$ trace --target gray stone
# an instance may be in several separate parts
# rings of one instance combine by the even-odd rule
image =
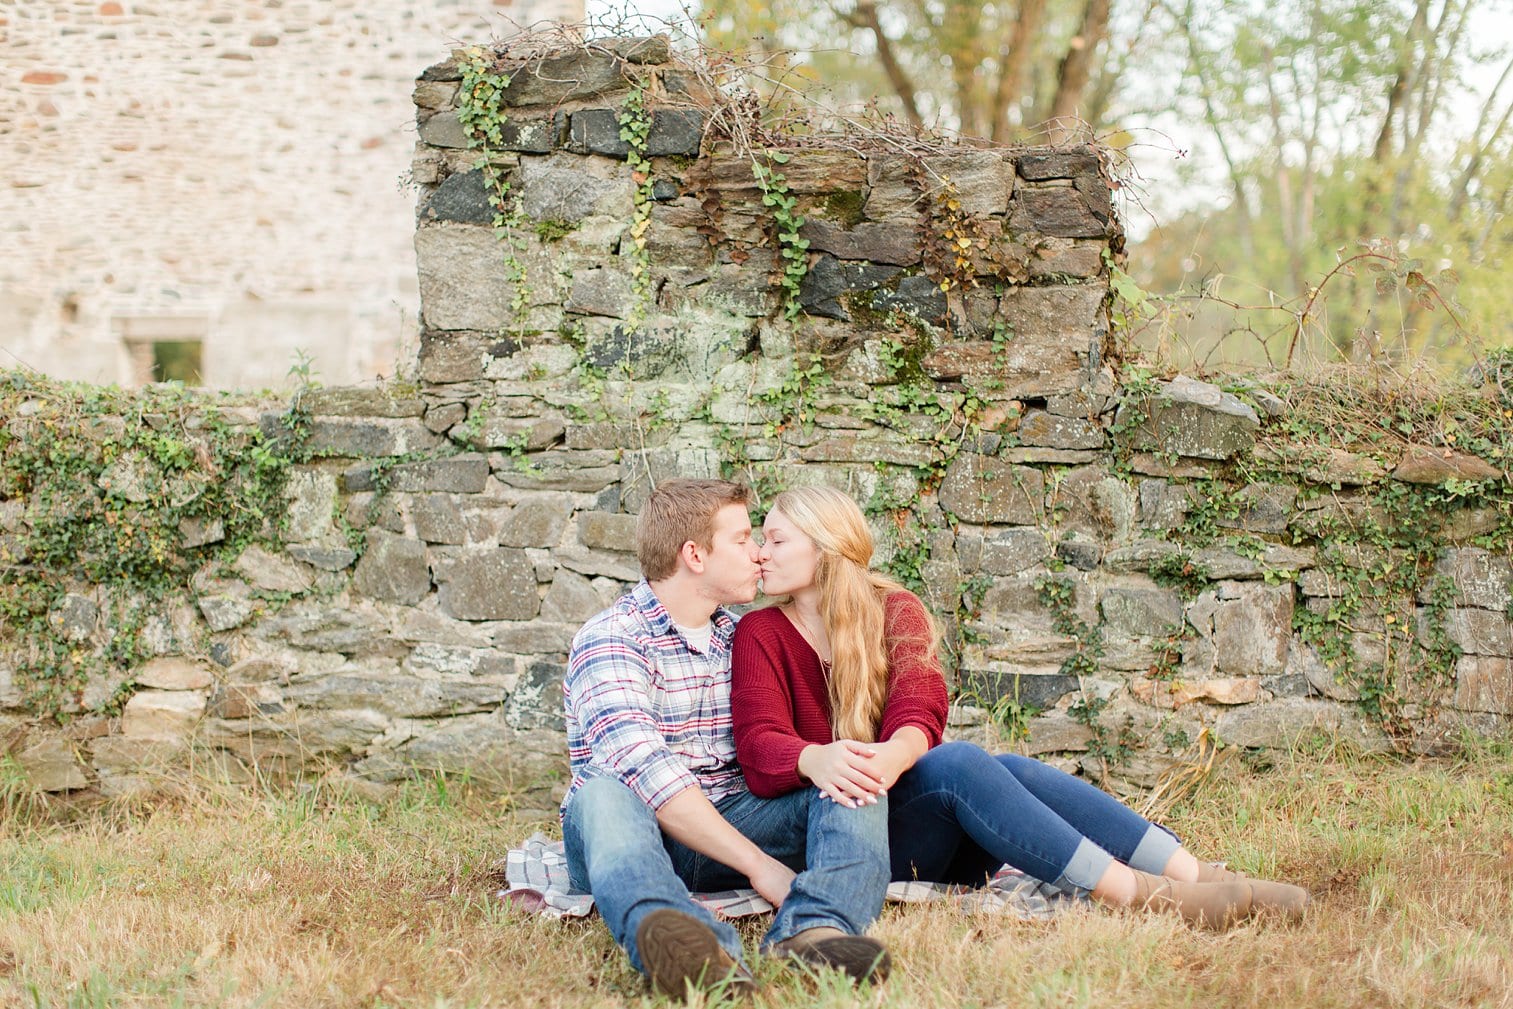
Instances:
[[[565,496],[529,499],[516,506],[505,519],[499,535],[499,544],[509,547],[553,547],[559,543],[568,518],[572,510],[572,502]]]
[[[1251,532],[1280,533],[1287,529],[1298,495],[1297,487],[1272,484],[1249,484],[1236,495],[1240,513],[1233,519],[1221,517],[1216,523],[1224,527],[1244,529]]]
[[[1285,671],[1292,631],[1293,595],[1291,585],[1271,586],[1246,583],[1220,583],[1221,595],[1213,615],[1212,636],[1218,671],[1236,675],[1273,675]]]
[[[542,660],[531,664],[516,689],[512,692],[504,710],[505,723],[516,729],[543,729],[560,731],[565,728],[562,700],[565,662],[553,660]]]
[[[629,88],[622,61],[613,55],[574,49],[564,54],[530,61],[510,72],[510,83],[501,96],[507,106],[549,105],[554,107],[566,102],[597,97]]]
[[[1192,559],[1214,580],[1254,580],[1285,573],[1292,575],[1313,567],[1317,557],[1311,548],[1293,548],[1269,543],[1263,545],[1260,558],[1243,555],[1227,544],[1216,544],[1195,552]]]
[[[561,566],[585,575],[606,577],[622,582],[634,582],[640,579],[640,573],[635,557],[626,553],[595,550],[574,546],[560,548],[553,556]]]
[[[464,421],[467,414],[467,407],[461,403],[447,403],[434,405],[428,408],[425,414],[424,419],[427,428],[439,434],[446,432],[455,425]]]
[[[1391,748],[1380,730],[1355,706],[1314,698],[1278,698],[1266,704],[1243,705],[1226,709],[1214,720],[1215,734],[1229,745],[1285,749],[1311,734],[1320,734],[1332,740],[1349,741],[1368,751],[1383,751]]]
[[[588,578],[567,569],[558,569],[541,605],[540,618],[546,621],[581,624],[606,607]]]
[[[503,416],[491,410],[477,426],[471,424],[452,430],[450,437],[474,448],[504,448],[514,453],[539,451],[559,443],[565,434],[565,423],[557,417],[549,416],[522,418]]]
[[[188,735],[205,711],[206,699],[205,694],[195,691],[143,690],[133,695],[123,710],[121,725],[122,734],[129,737],[157,737],[180,738]]]
[[[421,140],[430,146],[451,149],[466,149],[468,145],[468,137],[455,111],[445,110],[434,113],[418,123],[418,133]]]
[[[568,154],[554,154],[546,157],[525,159],[522,164],[521,208],[531,219],[576,222],[593,215],[628,215],[635,185],[621,166],[606,164],[605,168],[614,170],[615,174],[596,174],[591,160]]]
[[[199,662],[185,657],[173,656],[165,656],[151,659],[135,672],[134,681],[141,687],[165,690],[199,690],[211,686],[212,678],[208,669]]]
[[[1467,481],[1499,480],[1504,476],[1501,470],[1477,456],[1449,449],[1410,445],[1391,474],[1393,479],[1416,484],[1437,485],[1452,479]]]
[[[1159,479],[1142,479],[1139,484],[1139,524],[1146,529],[1167,530],[1176,528],[1184,522],[1192,506],[1197,503],[1197,490],[1190,485],[1174,485],[1170,481]]]
[[[1483,549],[1466,547],[1446,550],[1435,566],[1435,576],[1450,579],[1457,592],[1457,600],[1461,605],[1499,611],[1506,613],[1513,604],[1513,559]],[[1419,592],[1419,602],[1429,602],[1433,586],[1427,583]]]
[[[178,526],[181,546],[186,549],[193,549],[223,541],[225,537],[224,523],[221,518],[187,517],[179,521]]]
[[[1023,751],[1025,755],[1038,757],[1042,754],[1086,750],[1092,738],[1089,728],[1061,711],[1052,711],[1031,718],[1029,725],[1029,738],[1025,741]]]
[[[1083,537],[1075,531],[1065,536],[1056,543],[1055,552],[1057,558],[1073,568],[1084,571],[1092,571],[1098,566],[1102,558],[1103,551],[1098,542]]]
[[[1041,410],[1030,410],[1023,415],[1018,430],[1019,440],[1025,445],[1050,447],[1061,449],[1099,449],[1105,445],[1106,439],[1104,431],[1101,426],[1080,418],[1057,416]]]
[[[1078,677],[1055,673],[1004,673],[986,670],[963,670],[961,674],[965,694],[973,697],[977,703],[990,706],[1004,698],[1014,699],[1024,708],[1039,712],[1051,708],[1066,695],[1079,689]]]
[[[383,471],[383,481],[388,491],[402,493],[444,492],[470,494],[482,493],[486,488],[490,469],[488,458],[480,454],[466,453],[454,456],[399,464]],[[367,491],[375,489],[374,468],[371,464],[360,464],[346,471],[342,477],[347,491]]]
[[[1140,539],[1123,546],[1109,550],[1104,559],[1105,568],[1115,573],[1142,572],[1149,571],[1156,563],[1181,552],[1178,545],[1165,540],[1147,539]]]
[[[423,333],[421,353],[423,377],[433,374],[441,381],[469,380],[484,377],[485,355],[480,353],[507,343],[499,333],[521,329],[520,310],[515,303],[524,298],[530,305],[560,305],[557,250],[526,241],[510,253],[521,269],[508,268],[499,240],[491,227],[437,221],[422,224],[415,232],[416,265],[422,310],[422,322],[429,331],[479,331],[489,334],[466,340],[459,346],[440,345]],[[542,218],[562,219],[565,208],[554,204],[543,208]],[[537,319],[534,329],[545,325]]]
[[[1112,630],[1131,636],[1163,636],[1172,634],[1184,625],[1183,607],[1180,599],[1174,591],[1157,587],[1117,586],[1106,589],[1099,603],[1105,624]]]
[[[636,516],[625,514],[612,514],[595,511],[584,511],[578,515],[578,539],[584,546],[622,552],[635,552]]]
[[[1387,471],[1380,463],[1369,457],[1326,446],[1260,443],[1255,447],[1255,457],[1257,461],[1303,478],[1312,483],[1335,487],[1364,485],[1380,481]]]
[[[706,118],[703,112],[692,109],[658,109],[652,112],[650,127],[646,140],[646,154],[651,157],[668,156],[695,156],[699,152]],[[580,153],[592,153],[623,159],[629,155],[629,144],[622,137],[618,111],[610,109],[584,109],[570,115],[570,130],[567,148]]]
[[[508,151],[532,154],[546,154],[567,141],[568,117],[560,112],[548,118],[530,118],[511,116],[501,126],[498,148]]]
[[[1466,653],[1490,656],[1513,657],[1513,624],[1505,613],[1473,608],[1453,608],[1445,612],[1445,629],[1449,639]],[[1427,619],[1425,613],[1420,611],[1420,631],[1426,630]]]
[[[460,545],[467,541],[467,525],[461,509],[456,499],[447,494],[430,494],[416,497],[411,503],[410,513],[418,537],[429,543]]]
[[[335,546],[294,545],[287,548],[287,553],[296,560],[320,570],[331,572],[343,571],[357,559],[356,552],[347,547]]]
[[[1357,701],[1360,695],[1355,685],[1345,682],[1336,670],[1325,664],[1313,646],[1295,640],[1290,647],[1285,675],[1303,678],[1314,693],[1339,701]]]
[[[1045,484],[1041,471],[1027,467],[1006,465],[991,457],[963,451],[950,465],[939,489],[940,506],[963,521],[1035,525],[1044,514]]]
[[[441,439],[416,419],[372,419],[314,418],[307,425],[308,434],[304,446],[310,453],[326,456],[361,458],[398,455],[435,449],[442,444]],[[266,414],[262,422],[265,434],[277,440],[282,430],[281,414]]]
[[[1126,415],[1132,411],[1146,411],[1130,439],[1134,448],[1205,459],[1224,460],[1249,449],[1254,443],[1260,420],[1251,407],[1215,386],[1178,376],[1144,404],[1125,404],[1115,422],[1126,425],[1135,418]]]
[[[284,497],[287,504],[285,527],[287,540],[296,543],[317,543],[326,541],[335,535],[333,519],[337,506],[337,479],[334,473],[308,467],[301,467],[290,472],[284,487]]]
[[[466,557],[452,567],[448,580],[441,585],[439,601],[442,611],[458,620],[519,620],[535,618],[540,604],[533,566],[520,549],[501,548]]]
[[[591,329],[584,350],[584,356],[593,366],[607,372],[614,372],[617,378],[638,379],[657,378],[674,369],[687,356],[678,327],[665,325],[646,325],[639,329],[628,329],[620,324]]]
[[[997,529],[984,536],[981,544],[980,569],[984,572],[995,575],[1007,575],[1016,574],[1034,567],[1051,555],[1052,549],[1044,533],[1040,529],[1021,528]]]
[[[1076,188],[1053,187],[1049,188],[1024,188],[1017,193],[1009,207],[1009,226],[1017,232],[1033,232],[1065,238],[1099,238],[1109,234],[1111,218],[1097,204]]]
[[[287,681],[291,670],[288,664],[281,661],[261,656],[255,656],[238,661],[226,669],[225,678],[230,681],[282,682]]]
[[[90,745],[90,762],[101,777],[102,793],[108,778],[141,771],[161,771],[181,760],[188,752],[187,742],[183,737],[165,736],[150,736],[142,737],[115,735],[94,739]]]
[[[431,586],[430,570],[427,562],[425,546],[422,542],[377,529],[369,529],[366,534],[364,553],[357,565],[353,578],[353,589],[358,593],[387,602],[409,605],[417,603],[428,594]]]
[[[866,263],[844,262],[829,255],[822,255],[809,269],[802,282],[799,295],[800,303],[808,314],[849,321],[851,317],[838,299],[841,295],[853,292],[873,290],[890,280],[900,272],[897,267]]]
[[[97,628],[100,612],[98,605],[89,597],[69,592],[48,614],[49,626],[68,641],[79,643],[87,641],[93,636]]]
[[[446,109],[453,106],[460,86],[455,83],[447,82],[419,80],[412,91],[412,102],[419,108],[434,110]]]
[[[567,780],[567,763],[559,732],[546,730],[513,731],[498,713],[485,713],[448,718],[435,725],[418,726],[413,736],[392,749],[380,749],[355,765],[354,770],[367,777],[392,781],[420,773],[466,773],[473,782],[517,796],[546,789]]]
[[[498,480],[513,487],[529,490],[575,491],[585,493],[597,493],[614,483],[620,476],[620,465],[612,461],[612,454],[593,451],[574,452],[568,451],[546,451],[531,456],[529,467],[517,467],[513,461],[499,457],[494,471]]]
[[[1097,541],[1120,541],[1129,539],[1134,534],[1135,496],[1133,488],[1118,478],[1110,475],[1104,467],[1090,466],[1071,470],[1051,487],[1050,506],[1059,513],[1059,524],[1063,530],[1080,532]]]
[[[465,677],[427,678],[411,675],[378,674],[350,668],[337,673],[301,678],[284,689],[283,698],[306,710],[367,709],[401,717],[415,718],[457,714],[494,708],[505,701],[508,692],[502,684],[476,680]]]
[[[840,260],[858,260],[904,267],[918,263],[922,257],[916,224],[899,221],[859,223],[849,228],[844,228],[818,218],[808,218],[800,230],[800,236],[809,242],[813,251],[829,253]]]
[[[1006,213],[1015,187],[1015,170],[1013,162],[997,151],[974,151],[970,152],[926,156],[923,160],[926,184],[932,195],[953,186],[962,213],[974,217]]]
[[[107,494],[135,503],[145,503],[162,492],[162,478],[160,472],[136,450],[125,452],[102,471],[95,484]]]
[[[21,751],[15,760],[31,788],[44,792],[59,792],[86,788],[90,782],[76,755],[73,747],[67,740],[60,737],[53,737],[36,743]]]
[[[1085,175],[1096,175],[1101,171],[1097,155],[1087,148],[1041,153],[1029,153],[1020,155],[1017,164],[1019,176],[1028,181],[1040,181],[1054,179],[1070,179]]]
[[[223,592],[201,595],[197,600],[197,604],[209,628],[215,632],[226,631],[240,626],[250,619],[256,608],[255,604],[244,595]]]
[[[496,212],[490,201],[490,194],[486,186],[482,170],[476,169],[451,175],[434,191],[421,207],[420,218],[427,221],[446,221],[469,224],[492,225]]]
[[[893,290],[878,290],[872,295],[871,306],[877,312],[902,312],[925,323],[943,327],[947,322],[947,299],[937,282],[926,276],[917,275],[901,277]]]
[[[634,304],[631,278],[618,271],[596,267],[574,273],[571,290],[564,307],[570,312],[616,318],[625,318]]]
[[[577,622],[563,623],[550,623],[544,619],[522,623],[508,623],[497,625],[493,639],[495,647],[506,652],[521,654],[566,654],[574,635],[582,624]]]
[[[228,719],[276,715],[286,711],[281,692],[266,683],[228,683],[218,686],[208,700],[207,713],[210,717]]]
[[[1481,655],[1465,655],[1456,661],[1456,684],[1453,703],[1456,708],[1467,711],[1491,712],[1506,715],[1513,715],[1513,659]]]
[[[299,562],[271,553],[256,544],[245,549],[233,565],[233,570],[255,588],[268,592],[299,594],[309,590],[313,584],[311,573]]]

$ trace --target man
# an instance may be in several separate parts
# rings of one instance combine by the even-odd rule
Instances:
[[[730,709],[730,646],[736,618],[722,607],[754,600],[760,573],[745,487],[718,480],[670,480],[653,492],[638,521],[637,552],[644,580],[582,628],[573,640],[564,687],[570,761],[575,775],[561,807],[565,848],[574,892],[590,892],[614,938],[659,991],[683,996],[686,985],[752,988],[735,930],[689,898],[689,890],[718,890],[750,885],[778,909],[763,944],[766,950],[881,981],[889,962],[881,943],[860,934],[880,912],[887,884],[886,802],[846,809],[811,788],[766,801],[749,793],[736,761]]]

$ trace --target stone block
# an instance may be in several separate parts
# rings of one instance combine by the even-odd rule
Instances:
[[[220,518],[186,517],[179,521],[180,544],[185,549],[192,549],[224,541],[225,536],[224,521]],[[4,559],[2,550],[0,552],[0,560]]]
[[[1239,513],[1234,519],[1222,517],[1216,523],[1223,527],[1241,529],[1251,532],[1276,534],[1284,532],[1288,527],[1298,495],[1297,487],[1272,484],[1250,484],[1240,490],[1236,496]]]
[[[1456,663],[1456,683],[1453,703],[1456,708],[1467,711],[1491,712],[1506,715],[1513,715],[1513,658],[1479,655],[1463,655]]]
[[[1173,590],[1152,586],[1114,586],[1104,591],[1099,603],[1105,626],[1124,635],[1153,637],[1169,635],[1184,625],[1183,606],[1181,600]]]
[[[829,255],[823,255],[811,265],[802,282],[799,295],[799,302],[809,314],[848,321],[852,318],[839,300],[841,295],[878,288],[900,272],[897,267],[867,263],[846,262]]]
[[[1474,608],[1453,608],[1445,612],[1444,622],[1447,635],[1464,653],[1489,656],[1513,657],[1513,623],[1506,613]],[[1427,630],[1425,612],[1419,611],[1420,634]]]
[[[1468,481],[1499,480],[1503,475],[1501,470],[1477,456],[1455,450],[1417,445],[1409,445],[1391,474],[1393,479],[1416,484],[1437,485],[1452,479]]]
[[[460,150],[468,148],[468,138],[455,110],[440,110],[422,119],[418,122],[418,134],[422,142],[433,147]]]
[[[556,107],[565,102],[589,99],[626,90],[630,85],[623,60],[608,53],[574,49],[563,54],[532,60],[510,71],[510,83],[501,96],[504,104],[510,107],[544,105]]]
[[[586,493],[598,493],[615,482],[620,476],[621,468],[610,451],[568,451],[550,450],[531,455],[528,466],[518,466],[514,459],[495,454],[492,458],[494,475],[502,483],[524,490],[571,491]]]
[[[1139,498],[1138,521],[1141,526],[1148,529],[1167,530],[1176,528],[1184,522],[1192,506],[1198,502],[1196,489],[1188,485],[1174,485],[1170,481],[1159,479],[1144,479],[1139,482]]]
[[[69,642],[82,643],[89,640],[98,628],[100,613],[99,606],[90,597],[76,593],[67,593],[49,612],[47,618],[49,626]]]
[[[1051,488],[1050,506],[1060,514],[1059,525],[1063,530],[1079,532],[1096,541],[1122,541],[1131,538],[1135,529],[1136,495],[1132,487],[1100,466],[1088,466],[1069,471]]]
[[[994,530],[982,536],[979,565],[981,571],[994,575],[1014,575],[1038,566],[1052,553],[1052,547],[1044,532],[1037,528],[1011,528]]]
[[[809,218],[800,230],[800,236],[809,241],[811,250],[830,254],[839,260],[852,260],[906,267],[918,263],[922,257],[917,225],[905,221],[863,222],[846,229],[819,218]]]
[[[901,155],[875,154],[867,159],[867,194],[863,210],[865,216],[872,221],[895,221],[918,222],[922,205],[921,193],[914,179],[911,159]]]
[[[574,272],[571,289],[564,307],[570,312],[616,318],[624,318],[630,311],[634,303],[631,279],[617,270],[596,268]]]
[[[1126,412],[1145,412],[1131,438],[1132,447],[1168,454],[1217,460],[1226,460],[1253,447],[1260,420],[1254,410],[1238,398],[1213,385],[1178,376],[1144,404],[1127,404],[1120,408],[1120,418],[1115,422],[1126,424],[1133,419]]]
[[[587,576],[600,576],[627,583],[633,583],[641,578],[635,556],[619,551],[594,550],[578,546],[561,547],[553,556],[561,566]]]
[[[199,661],[180,656],[161,656],[150,660],[137,670],[133,677],[138,686],[161,690],[198,690],[208,688],[212,682],[211,672]]]
[[[43,792],[60,792],[86,788],[90,783],[88,777],[75,752],[73,745],[61,737],[52,737],[34,744],[21,751],[16,757],[16,762],[30,787]]]
[[[369,529],[365,535],[366,547],[353,575],[353,588],[356,592],[382,601],[412,606],[426,596],[431,588],[431,576],[424,543],[379,529]]]
[[[637,517],[633,515],[608,513],[596,511],[585,511],[578,514],[578,541],[586,547],[631,553],[635,552],[635,541]]]
[[[1017,232],[1031,232],[1066,238],[1101,238],[1111,233],[1111,219],[1096,197],[1091,201],[1080,189],[1066,187],[1022,188],[1015,196],[1008,209],[1010,227]]]
[[[445,494],[430,494],[416,497],[410,504],[410,515],[418,537],[428,543],[459,545],[468,541],[467,523],[457,499]]]
[[[197,605],[209,628],[214,632],[230,630],[240,626],[250,619],[257,606],[245,593],[245,587],[239,592],[229,590],[223,591],[211,591],[200,594],[196,601]]]
[[[466,677],[431,677],[373,672],[348,666],[335,673],[298,679],[283,691],[284,697],[304,711],[363,710],[404,718],[419,718],[444,716],[493,708],[505,701],[508,692],[503,684]]]
[[[1239,677],[1165,681],[1136,676],[1131,683],[1131,693],[1143,703],[1166,709],[1176,709],[1198,701],[1228,706],[1253,703],[1263,698],[1260,679],[1253,677]]]
[[[1387,470],[1377,461],[1369,457],[1326,446],[1312,446],[1261,442],[1255,446],[1255,458],[1259,462],[1302,477],[1309,482],[1329,486],[1359,486],[1374,483],[1385,477]]]
[[[515,729],[562,731],[565,727],[562,700],[565,662],[557,658],[532,662],[505,705],[503,714],[506,724]]]
[[[259,546],[253,545],[244,550],[233,565],[233,570],[253,587],[267,592],[300,594],[309,590],[313,585],[313,578],[309,569],[295,560],[274,554]]]
[[[505,519],[499,534],[499,544],[509,547],[554,547],[560,542],[562,533],[572,509],[572,503],[565,495],[529,499],[516,506]]]
[[[1214,580],[1256,580],[1282,572],[1301,572],[1312,568],[1316,562],[1316,554],[1312,548],[1293,548],[1271,543],[1263,544],[1260,557],[1243,555],[1227,544],[1219,543],[1195,552],[1192,559]]]
[[[397,455],[434,449],[442,443],[440,438],[416,419],[375,419],[313,418],[307,426],[308,435],[303,446],[309,451],[318,455],[357,458],[368,458]],[[265,435],[277,439],[282,432],[281,414],[265,414],[262,423]]]
[[[1022,752],[1029,756],[1037,757],[1049,753],[1077,751],[1086,751],[1092,737],[1089,728],[1061,711],[1052,711],[1031,718],[1029,725],[1029,738],[1025,740]]]
[[[1029,467],[1006,465],[991,457],[963,451],[950,465],[939,489],[940,506],[962,521],[1024,525],[1034,525],[1044,516],[1045,482],[1041,471]]]
[[[1381,731],[1356,706],[1314,698],[1277,698],[1266,704],[1242,705],[1227,709],[1214,720],[1213,727],[1219,738],[1231,745],[1262,748],[1287,749],[1300,739],[1316,733],[1332,739],[1351,742],[1368,751],[1384,751],[1391,748]]]
[[[1025,708],[1040,711],[1052,708],[1065,696],[1080,689],[1077,677],[1053,672],[1039,673],[1005,672],[963,669],[961,673],[964,694],[972,696],[977,703],[990,706],[1004,698],[1013,699]]]
[[[1285,670],[1291,639],[1291,626],[1294,602],[1291,585],[1270,586],[1248,583],[1220,583],[1222,590],[1212,617],[1212,640],[1216,654],[1216,667],[1219,671],[1239,675],[1257,676],[1278,674]]]
[[[492,226],[496,212],[482,170],[455,173],[444,180],[421,205],[419,219],[426,222],[442,221],[466,224]]]
[[[213,691],[208,701],[207,712],[211,717],[227,719],[242,719],[281,714],[285,709],[281,692],[266,683],[227,683]]]
[[[605,604],[589,579],[568,569],[559,569],[555,574],[541,606],[540,618],[545,621],[580,624],[605,608]]]
[[[294,545],[287,548],[287,553],[297,561],[323,571],[332,572],[343,571],[357,559],[357,554],[349,548],[340,546]]]
[[[337,478],[335,474],[312,467],[299,467],[290,471],[284,487],[284,497],[287,504],[285,524],[287,541],[298,543],[322,542],[335,534],[333,519],[337,505]]]
[[[133,695],[124,708],[121,723],[121,733],[128,737],[183,737],[189,734],[206,710],[206,695],[196,691],[143,690]]]
[[[575,222],[597,215],[628,217],[633,203],[634,184],[623,166],[611,163],[596,164],[594,160],[570,154],[553,154],[545,157],[525,159],[521,166],[521,208],[533,220]]]
[[[513,453],[542,451],[563,441],[566,429],[565,422],[558,417],[547,415],[526,418],[505,416],[497,411],[490,411],[482,417],[476,425],[470,424],[456,428],[450,434],[451,438],[470,447],[479,449],[496,448],[507,449]]]
[[[930,155],[922,158],[928,197],[954,189],[962,213],[976,217],[1004,214],[1008,210],[1015,187],[1015,164],[997,150]]]
[[[488,457],[473,452],[452,456],[400,464],[387,469],[383,474],[383,481],[387,490],[394,493],[418,493],[439,492],[465,494],[478,494],[486,490],[490,469]],[[376,489],[372,464],[359,464],[343,473],[344,488],[351,493]]]
[[[1040,152],[1020,154],[1017,162],[1018,174],[1027,181],[1041,181],[1055,179],[1073,179],[1085,175],[1096,175],[1101,171],[1097,155],[1090,148],[1075,149],[1062,151]]]
[[[1150,539],[1138,539],[1131,543],[1112,549],[1105,555],[1104,564],[1109,571],[1115,573],[1145,572],[1164,559],[1175,556],[1182,550],[1178,545],[1166,540]]]
[[[439,221],[420,224],[415,233],[416,265],[424,325],[431,330],[492,332],[494,337],[480,337],[465,344],[462,362],[457,360],[458,349],[442,356],[440,348],[428,348],[423,334],[422,361],[443,380],[467,380],[482,376],[478,373],[448,379],[449,371],[475,358],[474,342],[489,350],[506,343],[497,334],[519,326],[519,311],[515,306],[517,295],[525,296],[531,305],[560,305],[559,257],[553,249],[528,242],[512,253],[522,266],[524,291],[517,291],[517,276],[506,267],[501,246],[491,227]],[[577,189],[537,190],[536,219],[578,220],[593,207],[584,201],[587,183]],[[629,196],[628,179],[622,188],[603,182],[603,193]]]
[[[1022,417],[1018,431],[1020,442],[1025,445],[1051,447],[1061,449],[1098,449],[1104,447],[1107,439],[1102,426],[1080,418],[1057,416],[1042,410],[1028,410]]]
[[[441,611],[457,619],[468,620],[524,620],[536,617],[540,605],[534,568],[521,549],[500,548],[466,557],[452,567],[447,581],[441,585],[439,600]]]
[[[90,762],[102,779],[101,784],[103,792],[106,778],[146,771],[160,771],[177,762],[189,751],[187,738],[175,736],[135,736],[113,735],[94,739],[90,745]]]
[[[461,403],[452,402],[441,404],[434,404],[427,408],[424,419],[427,428],[439,434],[446,432],[454,426],[464,421],[467,414],[467,407]]]
[[[1462,605],[1507,613],[1513,604],[1513,558],[1479,548],[1461,547],[1446,550],[1435,565],[1435,576],[1448,578],[1457,591],[1456,600]],[[1419,594],[1419,602],[1429,602],[1433,586],[1426,582]]]
[[[668,156],[696,156],[700,149],[706,116],[699,110],[662,108],[653,111],[646,142],[646,154],[651,157]],[[623,159],[629,155],[629,144],[621,137],[620,112],[614,109],[584,109],[571,114],[567,149],[580,153],[592,153]]]

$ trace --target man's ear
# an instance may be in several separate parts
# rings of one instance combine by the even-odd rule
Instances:
[[[683,543],[679,553],[680,560],[693,574],[702,574],[705,568],[705,561],[704,550],[698,546],[695,542],[690,540]]]

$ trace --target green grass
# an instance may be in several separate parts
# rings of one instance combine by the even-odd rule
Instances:
[[[268,1006],[397,1007],[665,1005],[629,967],[599,922],[548,921],[498,903],[503,853],[531,831],[556,825],[517,818],[490,796],[455,780],[413,783],[391,802],[373,805],[332,787],[235,789],[209,784],[185,786],[173,798],[76,812],[60,824],[49,800],[10,789],[0,800],[0,1006]],[[1194,931],[1170,916],[1076,909],[1049,922],[1024,923],[939,905],[889,907],[875,929],[894,954],[895,974],[883,987],[855,990],[833,977],[809,978],[753,953],[764,1006],[972,1007],[1369,1007],[1513,1005],[1513,755],[1505,748],[1485,748],[1457,760],[1415,761],[1300,751],[1258,775],[1231,761],[1216,768],[1164,816],[1198,855],[1308,886],[1316,903],[1299,926],[1254,921],[1223,934]],[[765,921],[739,923],[753,951]]]

